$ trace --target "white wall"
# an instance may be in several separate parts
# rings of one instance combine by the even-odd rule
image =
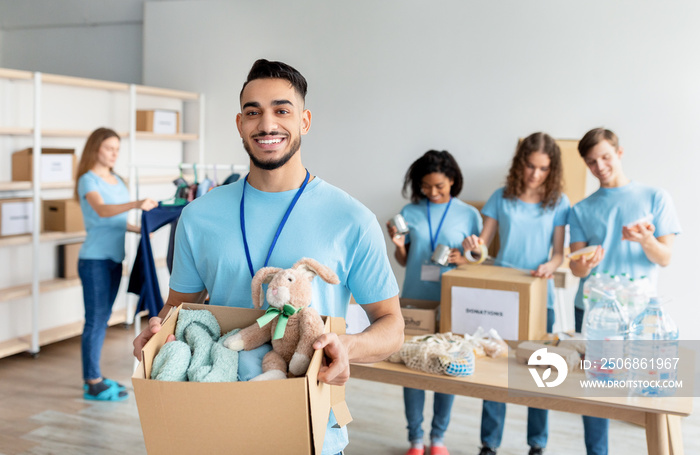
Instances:
[[[54,0],[34,0],[28,1],[0,0],[0,28],[2,32],[0,39],[0,67],[131,83],[140,83],[142,72],[142,32],[143,0],[63,0],[59,3]]]
[[[699,309],[694,281],[698,266],[700,216],[695,208],[698,193],[694,181],[699,165],[700,138],[696,133],[700,112],[700,61],[696,56],[700,43],[700,4],[695,2],[573,1],[381,1],[324,2],[308,0],[265,2],[209,2],[191,1],[146,3],[144,14],[144,84],[205,92],[207,99],[206,162],[246,162],[234,122],[240,87],[252,62],[259,57],[282,60],[298,68],[309,80],[307,103],[313,114],[313,127],[303,143],[304,161],[311,172],[348,191],[374,211],[383,223],[407,202],[399,196],[403,174],[410,163],[429,148],[447,149],[458,158],[466,177],[463,199],[486,199],[503,181],[517,138],[541,129],[559,138],[579,138],[590,128],[603,125],[617,132],[626,150],[624,165],[630,178],[668,189],[677,205],[684,231],[676,243],[673,264],[661,273],[660,292],[673,298],[672,311],[685,338],[698,338]],[[401,280],[404,272],[394,267]]]

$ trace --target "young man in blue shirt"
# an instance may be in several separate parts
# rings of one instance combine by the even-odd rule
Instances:
[[[191,203],[183,211],[176,231],[174,263],[167,302],[159,316],[163,317],[171,307],[182,303],[200,301],[208,292],[211,304],[253,308],[250,292],[252,275],[263,266],[289,268],[302,257],[313,258],[335,271],[341,284],[334,286],[314,280],[312,304],[322,315],[345,317],[351,294],[368,314],[371,324],[364,332],[353,335],[324,334],[314,342],[314,349],[323,349],[330,363],[319,371],[318,380],[333,385],[343,385],[350,376],[350,362],[373,362],[382,360],[399,349],[403,341],[403,322],[398,299],[398,287],[388,260],[383,234],[375,216],[359,202],[306,170],[301,160],[301,136],[308,132],[311,124],[311,114],[304,104],[307,86],[305,78],[297,71],[284,63],[259,60],[252,67],[240,95],[241,112],[236,117],[237,127],[251,163],[249,176],[239,182],[214,189]],[[347,430],[332,428],[335,419],[332,415],[324,442],[323,454],[338,454],[347,446]],[[149,320],[149,326],[134,341],[134,353],[138,358],[145,342],[160,329],[161,317]]]
[[[584,321],[583,287],[587,278],[595,268],[617,274],[626,273],[633,278],[649,277],[654,290],[659,268],[670,264],[675,237],[681,230],[672,200],[666,191],[643,185],[629,179],[625,174],[622,167],[623,150],[615,133],[604,128],[595,128],[584,135],[578,146],[579,152],[590,170],[600,183],[600,189],[571,208],[569,216],[571,250],[575,251],[589,245],[599,245],[591,258],[582,257],[569,263],[574,275],[581,278],[575,301],[575,315],[576,331],[580,332]],[[588,455],[607,455],[608,420],[584,416],[584,436]],[[652,221],[640,221],[646,218]]]

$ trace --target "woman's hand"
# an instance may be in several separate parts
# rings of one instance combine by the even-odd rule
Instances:
[[[447,262],[451,264],[459,265],[463,265],[468,263],[466,257],[462,254],[460,250],[456,248],[452,248],[450,251]]]
[[[140,209],[144,211],[149,211],[158,206],[158,202],[154,201],[153,199],[147,198],[137,201],[136,202],[136,208]]]
[[[531,276],[549,279],[553,278],[553,274],[556,270],[556,265],[551,262],[547,262],[537,267],[537,269],[532,271]]]
[[[388,233],[392,241],[396,247],[401,248],[405,248],[405,235],[398,234],[398,229],[388,220],[386,224]]]
[[[467,237],[463,240],[462,245],[465,251],[470,251],[480,253],[481,249],[480,245],[484,244],[484,240],[476,235],[472,235]]]

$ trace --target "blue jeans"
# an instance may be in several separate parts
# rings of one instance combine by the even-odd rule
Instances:
[[[583,416],[584,434],[584,439],[588,455],[608,455],[608,437],[609,423],[608,419],[587,416]],[[576,332],[581,332],[583,322],[584,310],[575,307],[575,328]]]
[[[424,433],[422,428],[425,397],[425,391],[420,389],[404,388],[404,396],[405,412],[407,420],[408,438],[411,442],[418,441],[422,441]],[[454,399],[454,395],[446,394],[435,392],[434,397],[433,416],[430,436],[431,440],[436,439],[443,439],[450,420],[451,410]]]
[[[482,408],[482,416],[480,436],[482,445],[495,449],[500,447],[504,428],[506,409],[505,403],[484,400]],[[545,448],[548,440],[548,409],[528,408],[527,431],[527,443],[530,447]],[[555,317],[553,309],[547,308],[547,332],[551,333],[554,325]]]
[[[119,289],[122,273],[122,264],[108,259],[104,260],[78,259],[78,272],[82,283],[85,312],[85,322],[81,342],[81,348],[83,372],[83,379],[88,380],[101,378],[100,363],[101,352],[107,328],[107,323],[111,315],[112,307]]]

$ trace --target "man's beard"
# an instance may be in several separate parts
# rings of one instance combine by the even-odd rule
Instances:
[[[251,148],[248,142],[244,139],[242,140],[244,148],[248,154],[255,167],[265,170],[274,170],[279,168],[286,164],[300,149],[301,139],[297,138],[291,145],[289,152],[276,161],[262,161],[255,157],[251,151]]]

